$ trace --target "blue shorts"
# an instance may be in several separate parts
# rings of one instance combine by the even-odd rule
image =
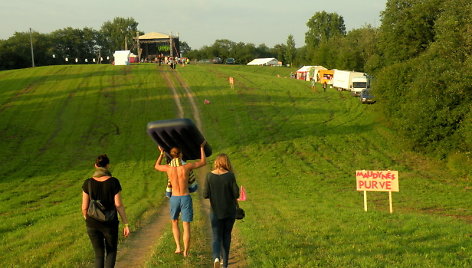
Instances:
[[[170,199],[170,215],[172,220],[174,220],[178,219],[180,212],[182,213],[182,221],[187,222],[192,222],[193,220],[193,206],[192,199],[190,195],[187,195],[183,196],[171,196]]]

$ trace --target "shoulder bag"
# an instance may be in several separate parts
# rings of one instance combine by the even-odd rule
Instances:
[[[89,200],[90,200],[87,212],[87,216],[96,220],[103,222],[109,222],[114,220],[116,216],[116,209],[113,209],[107,210],[100,200],[96,200],[92,199],[91,183],[90,179],[88,183],[89,196]]]
[[[245,215],[245,211],[241,208],[240,209],[239,204],[240,203],[236,202],[236,214],[235,218],[238,220],[244,219]]]

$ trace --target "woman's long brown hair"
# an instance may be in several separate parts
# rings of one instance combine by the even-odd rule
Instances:
[[[228,155],[227,155],[223,153],[217,156],[214,162],[214,169],[216,169],[221,168],[231,172],[233,172],[230,160],[229,159]]]

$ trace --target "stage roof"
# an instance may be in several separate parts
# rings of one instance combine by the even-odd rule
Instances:
[[[172,36],[166,34],[154,32],[150,32],[143,35],[139,36],[139,40],[145,40],[162,39],[168,39]]]

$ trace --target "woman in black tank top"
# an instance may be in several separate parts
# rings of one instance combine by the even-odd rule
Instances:
[[[87,232],[95,252],[95,267],[114,267],[116,259],[118,239],[118,230],[119,222],[116,213],[117,211],[124,225],[123,234],[126,238],[130,233],[125,211],[121,198],[121,192],[122,188],[118,179],[112,176],[108,169],[109,163],[109,158],[105,155],[101,155],[97,157],[95,164],[96,171],[91,178],[85,180],[82,186],[83,193],[82,196],[82,214],[86,222]],[[114,217],[108,221],[103,222],[87,216],[87,211],[91,200],[100,200],[106,211],[115,210]]]

